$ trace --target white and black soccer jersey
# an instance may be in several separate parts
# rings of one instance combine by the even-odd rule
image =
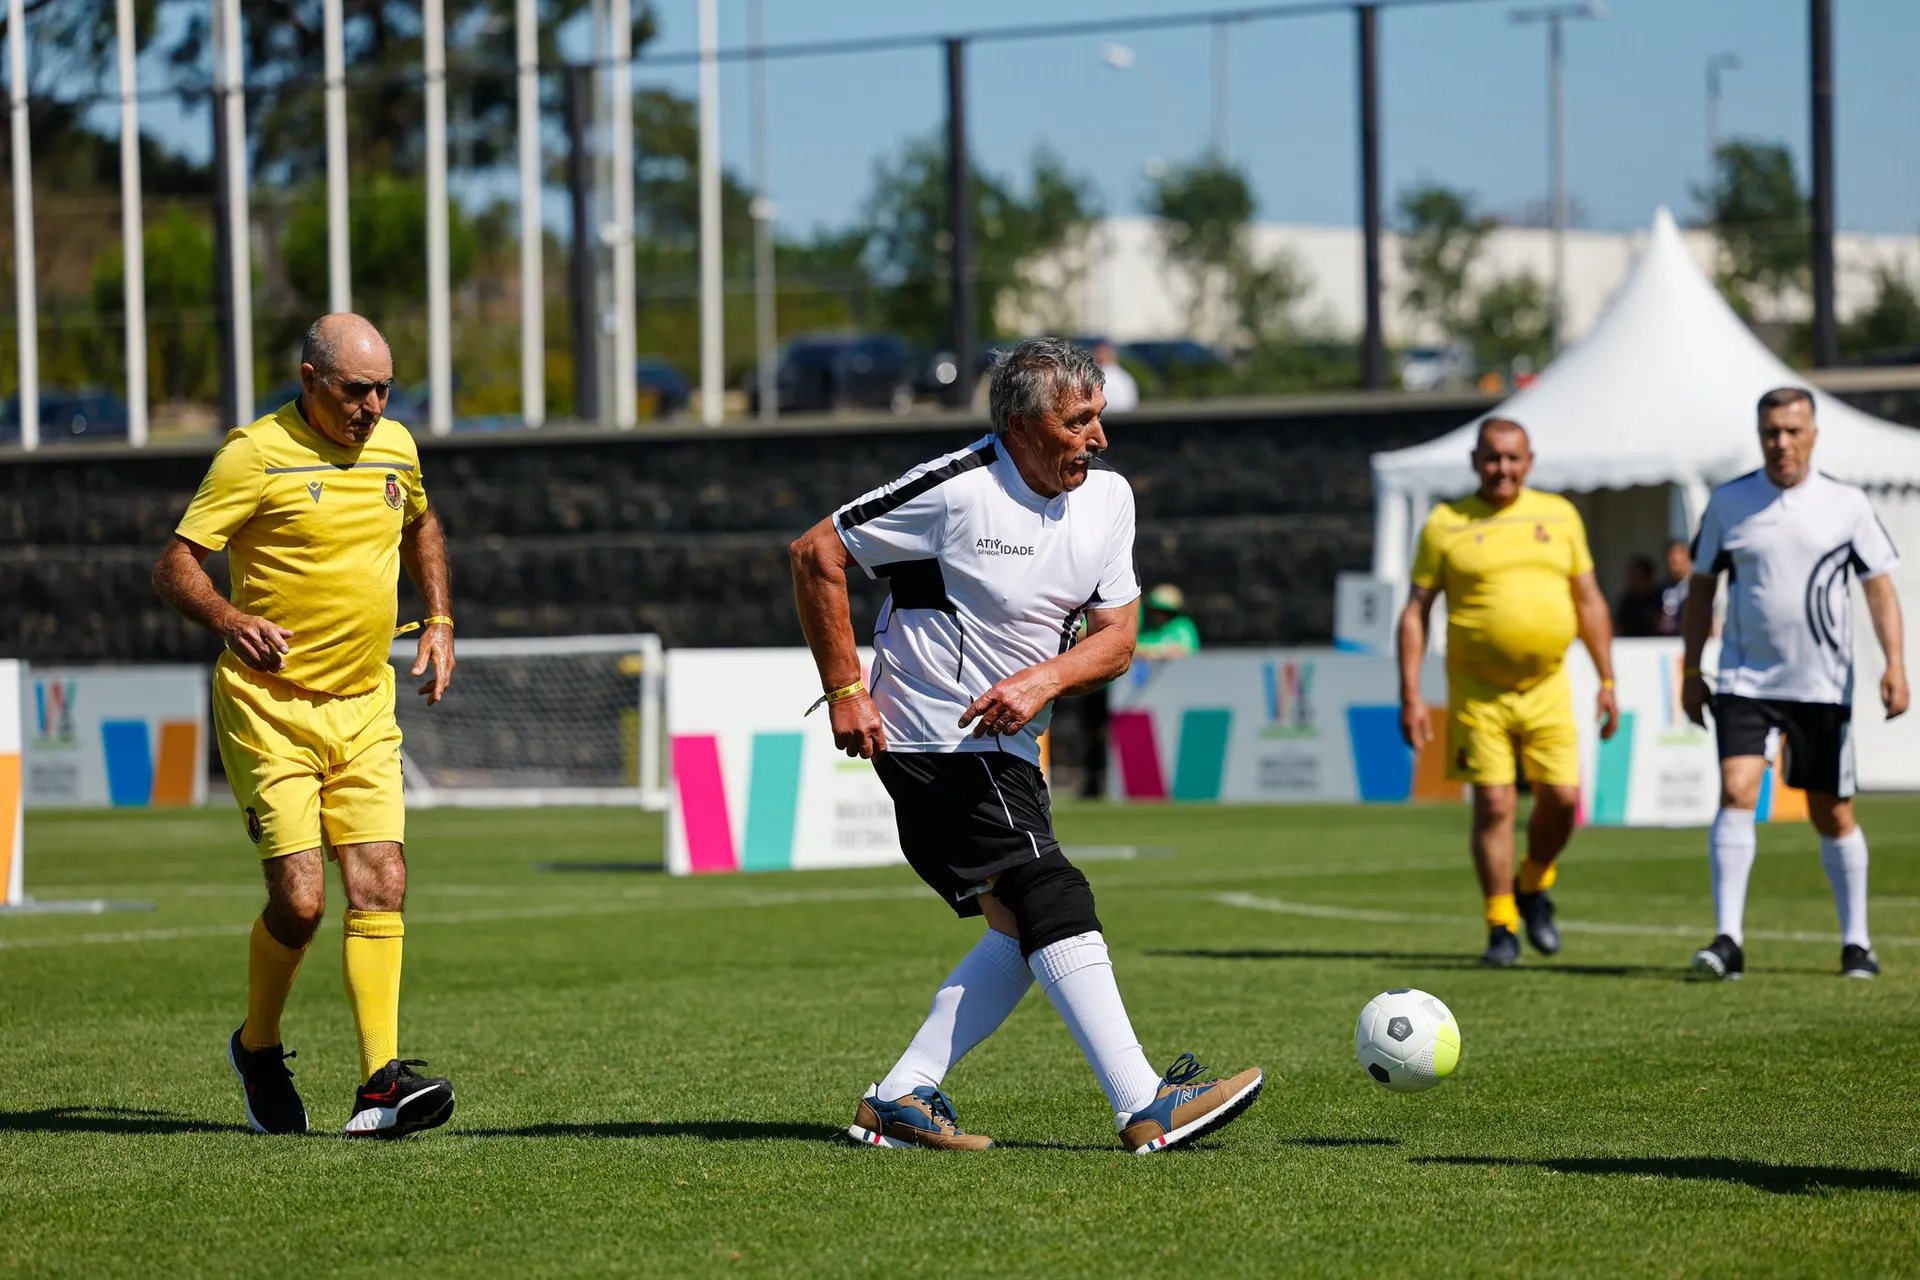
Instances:
[[[1140,595],[1133,563],[1135,524],[1132,492],[1123,477],[1098,460],[1079,489],[1047,498],[1031,490],[997,438],[989,436],[959,451],[930,461],[838,510],[833,521],[852,557],[870,577],[887,579],[892,590],[875,624],[875,658],[868,685],[882,720],[889,750],[913,752],[1004,751],[1038,764],[1038,739],[1052,717],[1048,706],[1016,736],[973,738],[958,722],[966,707],[1000,680],[1070,648],[1085,612],[1129,605]]]
[[[1718,487],[1711,496],[1693,547],[1695,573],[1729,575],[1729,599],[1721,645],[1716,693],[1738,697],[1851,705],[1853,679],[1851,574],[1871,579],[1889,572],[1899,563],[1896,550],[1862,489],[1816,472],[1792,488],[1783,489],[1759,470]]]

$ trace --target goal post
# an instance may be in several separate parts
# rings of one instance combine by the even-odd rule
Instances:
[[[455,679],[441,703],[430,708],[413,692],[420,682],[410,674],[419,649],[417,635],[397,638],[390,653],[399,688],[396,713],[404,737],[403,761],[407,799],[413,806],[524,807],[547,805],[631,805],[658,810],[667,807],[662,753],[664,656],[658,635],[642,634],[457,640]]]

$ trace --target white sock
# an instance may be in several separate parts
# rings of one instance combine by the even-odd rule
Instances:
[[[1713,893],[1717,917],[1717,931],[1741,945],[1743,938],[1743,920],[1749,877],[1756,854],[1755,811],[1746,809],[1722,808],[1717,813],[1710,830],[1710,843]]]
[[[918,1086],[939,1086],[949,1070],[1005,1021],[1033,983],[1033,976],[1022,957],[1018,940],[990,929],[947,978],[933,998],[929,1015],[895,1066],[878,1086],[877,1096],[889,1102],[905,1096]]]
[[[1028,957],[1030,968],[1092,1068],[1123,1127],[1134,1113],[1152,1103],[1162,1081],[1151,1067],[1133,1030],[1116,984],[1107,946],[1098,931],[1081,934],[1046,946]]]
[[[1862,830],[1858,827],[1843,838],[1821,838],[1821,858],[1833,892],[1843,943],[1871,949],[1867,921],[1868,846]]]

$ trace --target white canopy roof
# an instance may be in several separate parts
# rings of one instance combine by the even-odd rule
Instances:
[[[1488,416],[1511,418],[1528,427],[1536,460],[1529,484],[1548,491],[1580,491],[1666,484],[1683,485],[1696,520],[1707,488],[1755,469],[1761,462],[1755,428],[1755,403],[1769,388],[1809,384],[1754,337],[1693,261],[1669,212],[1663,207],[1655,215],[1649,244],[1591,331],[1546,368],[1534,383],[1480,417],[1431,442],[1372,457],[1377,508],[1376,575],[1396,580],[1404,576],[1406,542],[1429,501],[1470,491],[1476,483],[1468,460],[1481,421]],[[1873,487],[1920,484],[1920,432],[1883,422],[1815,388],[1816,418],[1820,428],[1814,464],[1838,478]]]

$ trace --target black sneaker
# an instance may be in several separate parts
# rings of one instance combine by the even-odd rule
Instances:
[[[1496,925],[1489,930],[1488,945],[1481,958],[1482,964],[1498,967],[1511,967],[1519,962],[1521,954],[1519,939],[1513,931],[1503,926]]]
[[[305,1133],[308,1128],[308,1117],[303,1103],[292,1083],[291,1073],[284,1061],[296,1056],[277,1045],[254,1051],[246,1050],[241,1041],[241,1029],[237,1029],[230,1038],[228,1048],[229,1063],[244,1089],[246,1118],[253,1131],[264,1134]]]
[[[1530,893],[1520,892],[1516,886],[1514,895],[1517,908],[1522,919],[1528,941],[1539,954],[1550,956],[1561,950],[1561,939],[1557,928],[1552,900],[1546,890]]]
[[[454,1090],[449,1079],[417,1076],[410,1068],[428,1065],[424,1060],[391,1060],[356,1091],[352,1117],[344,1129],[345,1137],[396,1138],[444,1124],[454,1111]]]
[[[1742,947],[1728,936],[1722,934],[1716,936],[1709,945],[1695,952],[1691,961],[1691,974],[1697,978],[1720,980],[1739,980],[1744,972],[1744,957]]]
[[[1868,948],[1850,944],[1843,947],[1840,974],[1843,978],[1871,979],[1878,975],[1879,969],[1875,953]]]

